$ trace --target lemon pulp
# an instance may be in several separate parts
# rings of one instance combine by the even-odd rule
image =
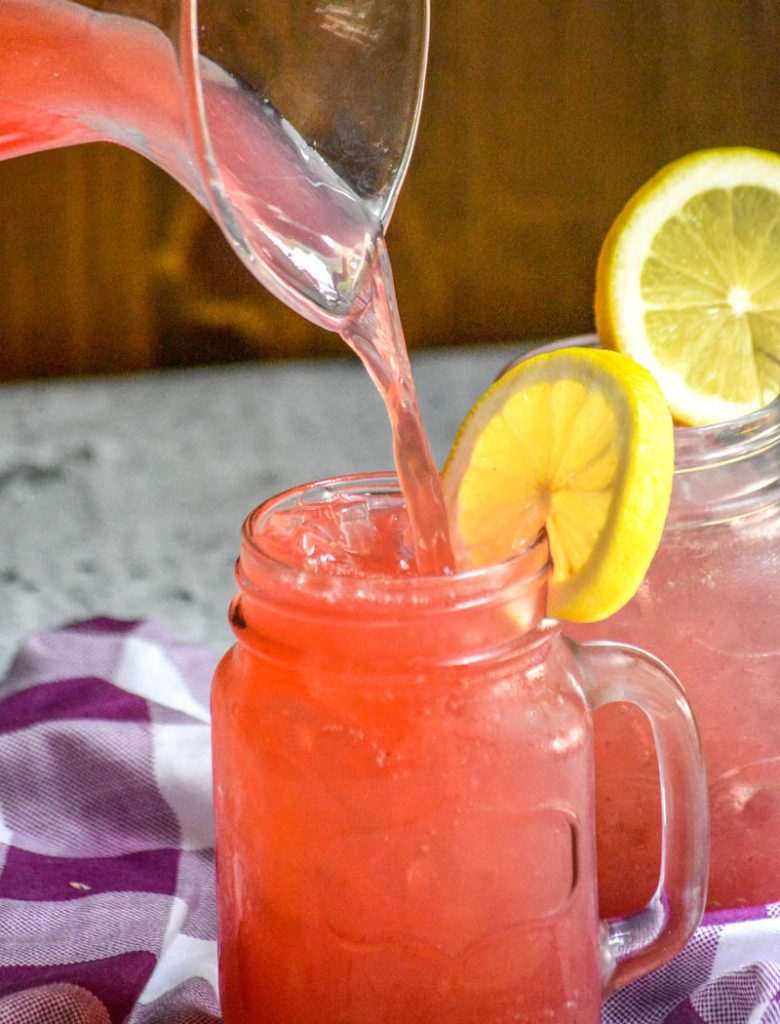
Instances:
[[[780,392],[780,156],[744,147],[700,151],[666,166],[634,195],[615,221],[602,247],[597,275],[596,320],[602,343],[634,357],[654,373],[679,423],[701,425],[737,418],[770,403]]]

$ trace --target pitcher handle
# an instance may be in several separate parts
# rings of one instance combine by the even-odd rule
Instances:
[[[570,644],[583,673],[583,687],[592,710],[612,702],[629,702],[638,706],[649,719],[655,743],[661,784],[662,838],[660,877],[654,895],[641,911],[604,922],[603,945],[606,967],[605,989],[609,993],[666,962],[679,951],[697,927],[705,907],[709,858],[709,817],[705,768],[697,726],[680,682],[662,662],[636,647],[596,641]]]

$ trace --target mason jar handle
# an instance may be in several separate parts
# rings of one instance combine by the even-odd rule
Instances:
[[[629,702],[638,706],[649,719],[656,748],[661,786],[662,830],[660,875],[654,895],[643,909],[631,915],[604,922],[603,942],[606,966],[605,991],[611,992],[668,961],[681,949],[700,921],[705,906],[709,858],[709,822],[706,775],[697,726],[680,683],[664,664],[637,647],[597,641],[570,644],[582,671],[585,694],[592,710],[612,702]]]

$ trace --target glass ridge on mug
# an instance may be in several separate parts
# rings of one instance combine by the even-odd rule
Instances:
[[[707,815],[703,770],[695,727],[677,683],[657,661],[632,648],[606,644],[579,647],[564,640],[559,623],[543,619],[550,561],[544,535],[508,562],[455,575],[421,576],[415,570],[407,512],[394,477],[341,478],[297,488],[261,505],[245,522],[231,620],[237,641],[217,668],[212,699],[218,880],[221,1000],[226,1024],[248,1024],[260,1014],[274,1024],[461,1022],[522,1019],[597,1024],[604,993],[653,968],[676,952],[699,920],[706,881]],[[666,805],[665,868],[660,889],[643,913],[613,923],[598,921],[590,709],[627,696],[646,711],[658,731]]]

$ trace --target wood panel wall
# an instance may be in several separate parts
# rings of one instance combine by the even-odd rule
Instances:
[[[432,0],[432,42],[427,94],[414,160],[387,236],[409,345],[464,344],[586,331],[592,327],[593,276],[599,245],[613,217],[633,191],[665,162],[700,147],[745,144],[780,150],[780,0]],[[342,342],[287,310],[252,279],[204,212],[179,186],[142,158],[113,146],[96,145],[29,156],[0,164],[0,379],[15,379],[254,358],[312,355],[342,351]]]

